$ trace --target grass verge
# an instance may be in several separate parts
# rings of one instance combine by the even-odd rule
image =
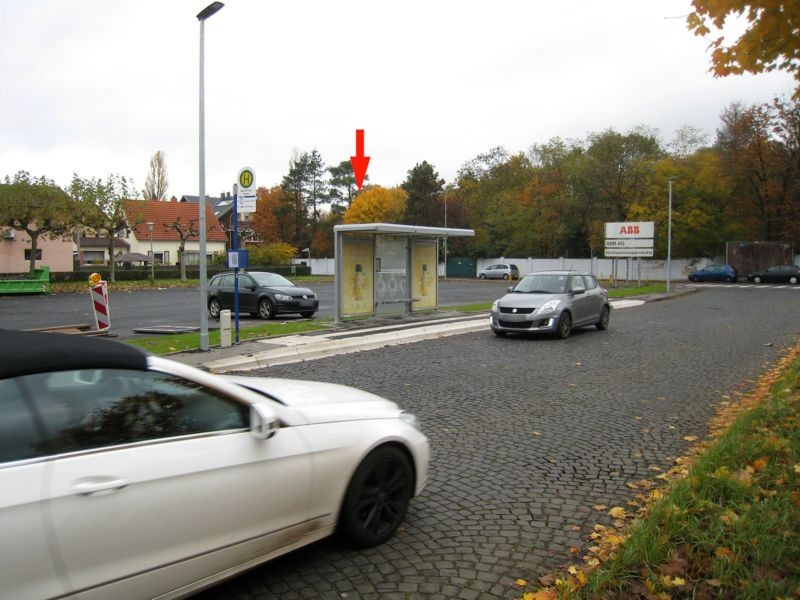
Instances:
[[[240,328],[240,341],[281,335],[302,333],[327,329],[330,325],[330,319],[310,319],[295,321],[274,321],[245,328]],[[200,333],[194,333],[162,335],[129,339],[123,342],[143,349],[153,354],[161,355],[176,352],[199,349],[200,341]],[[219,329],[209,330],[209,347],[219,346]]]
[[[614,527],[595,526],[590,547],[582,565],[572,565],[564,572],[547,575],[538,581],[547,587],[523,594],[524,600],[641,598],[646,600],[732,598],[800,598],[800,361],[800,343],[760,379],[754,391],[739,401],[724,399],[710,429],[716,439],[696,446],[693,457],[679,460],[675,468],[659,477],[671,481],[665,490],[646,485],[632,505],[638,505],[636,515],[619,506],[608,511],[617,519]]]

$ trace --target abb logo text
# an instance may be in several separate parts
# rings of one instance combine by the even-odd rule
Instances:
[[[640,227],[637,225],[626,225],[628,226],[622,225],[619,230],[619,233],[623,235],[638,235],[640,232]]]

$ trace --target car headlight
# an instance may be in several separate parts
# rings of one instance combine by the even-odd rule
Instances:
[[[493,302],[491,309],[493,312],[497,312],[498,310],[499,299]]]
[[[399,418],[406,423],[419,430],[420,429],[419,424],[419,419],[413,413],[405,412],[401,412]]]
[[[292,301],[292,297],[288,295],[282,294],[275,294],[275,296],[276,300],[284,302]]]
[[[547,302],[541,306],[538,310],[539,313],[551,312],[555,310],[559,304],[560,300],[555,299]]]

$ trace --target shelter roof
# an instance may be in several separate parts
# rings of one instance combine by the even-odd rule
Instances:
[[[398,224],[374,223],[365,223],[363,224],[356,224],[336,225],[333,231],[338,232],[389,234],[428,237],[472,237],[475,235],[474,230],[470,229],[445,228]]]

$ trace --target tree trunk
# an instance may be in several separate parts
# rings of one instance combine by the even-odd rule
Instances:
[[[39,236],[38,231],[31,231],[26,228],[26,233],[30,236],[31,240],[31,251],[29,263],[29,274],[33,274],[35,267],[38,245],[38,238]]]
[[[178,254],[180,263],[181,281],[187,281],[186,271],[186,267],[184,259],[185,241],[182,237],[181,239],[181,243],[179,247]]]
[[[109,234],[109,244],[108,248],[109,254],[109,281],[113,283],[115,280],[115,273],[114,250],[114,238],[110,231]]]

